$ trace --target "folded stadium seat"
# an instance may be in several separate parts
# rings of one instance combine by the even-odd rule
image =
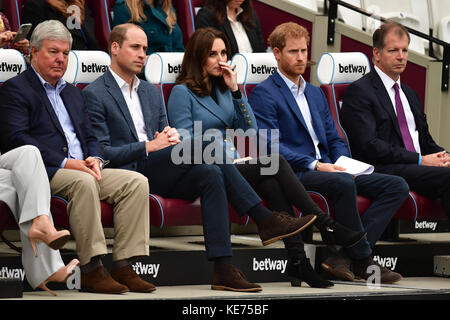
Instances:
[[[364,29],[365,21],[365,16],[359,13],[347,8],[342,6],[338,6],[338,19],[342,21],[347,25],[355,28],[359,30],[363,30]],[[356,7],[361,8],[362,8],[361,0],[342,0],[345,2]]]
[[[21,17],[22,13],[23,5],[26,1],[27,0],[3,0],[3,13],[5,14],[9,21],[11,29],[15,31],[17,30],[21,23]]]
[[[433,30],[433,36],[442,40],[446,42],[450,42],[450,29],[449,25],[450,15],[450,1],[446,0],[434,0],[429,2],[430,20],[430,25]],[[434,45],[434,52],[437,56],[442,57],[443,49],[440,45]]]
[[[317,0],[288,0],[288,2],[296,3],[297,4],[301,6],[317,13],[318,12],[319,12]]]
[[[195,16],[197,12],[204,4],[205,0],[177,0],[174,6],[177,11],[177,20],[180,27],[183,33],[183,42],[185,46],[190,37],[195,31]]]
[[[99,45],[102,50],[108,52],[108,43],[109,35],[111,31],[112,27],[113,15],[113,8],[116,0],[87,0],[86,4],[91,10],[93,17],[95,20],[95,34]]]
[[[340,123],[340,111],[342,104],[342,99],[346,88],[351,83],[370,71],[370,63],[366,56],[360,52],[350,52],[348,53],[324,53],[320,58],[317,69],[317,76],[330,108],[330,112],[335,122],[337,131],[346,143],[350,153],[351,154],[347,136]],[[432,200],[419,195],[410,190],[408,197],[393,217],[396,219],[413,221],[420,220],[440,220],[447,219],[439,200]],[[370,199],[362,196],[358,196],[358,208],[361,216],[370,205]],[[351,67],[353,72],[343,72],[346,68],[348,71]]]
[[[389,19],[426,34],[429,34],[429,22],[427,10],[428,6],[423,6],[418,2],[413,4],[412,0],[399,0],[395,1],[387,0],[364,0],[365,7],[366,11],[374,13],[383,17]],[[425,54],[425,47],[428,46],[428,41],[417,36],[411,34],[411,40],[409,48],[410,49],[422,54]],[[368,17],[366,25],[366,30],[369,34],[373,34],[373,33],[380,23],[379,21]],[[421,0],[422,4],[425,1]]]
[[[273,53],[237,53],[232,57],[231,64],[233,66],[235,65],[238,76],[237,80],[240,87],[246,97],[250,95],[251,90],[261,82],[263,81],[274,72],[276,71],[277,63]],[[325,213],[330,214],[329,207],[325,197],[318,192],[308,191],[308,192],[311,197]],[[249,138],[246,144],[246,150],[243,151],[238,148],[240,154],[245,154],[247,157],[250,150],[252,156],[257,156],[252,151],[258,149],[254,144],[256,143],[254,139]],[[299,217],[302,213],[295,208],[294,208],[297,215]]]
[[[67,69],[63,77],[64,80],[82,89],[103,74],[108,68],[111,62],[109,54],[103,51],[85,50],[71,50],[69,54],[68,64]]]

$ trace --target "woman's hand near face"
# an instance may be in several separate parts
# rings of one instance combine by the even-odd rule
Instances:
[[[223,71],[223,77],[226,84],[230,89],[233,93],[234,92],[238,90],[237,79],[237,72],[234,70],[232,68],[228,63],[224,62],[218,62],[221,67]]]

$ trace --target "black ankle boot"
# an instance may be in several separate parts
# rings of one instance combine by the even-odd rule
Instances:
[[[363,231],[359,232],[353,231],[344,226],[332,219],[328,217],[322,224],[317,226],[321,234],[322,239],[325,244],[330,245],[339,245],[347,248],[351,247],[355,245],[364,238],[367,233]]]
[[[292,286],[296,287],[300,287],[302,281],[306,282],[310,287],[315,288],[327,288],[335,285],[331,282],[321,278],[313,269],[308,258],[290,258],[288,262],[287,270],[286,272],[290,280]]]

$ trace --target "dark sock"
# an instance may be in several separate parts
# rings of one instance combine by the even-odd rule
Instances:
[[[219,257],[212,260],[217,264],[232,264],[232,258],[231,256],[228,256],[224,257]]]
[[[96,257],[92,257],[90,262],[80,267],[82,273],[86,274],[96,269],[101,266],[102,266],[101,256],[94,256]]]
[[[130,264],[130,262],[126,259],[121,260],[113,261],[112,264],[111,270],[118,270]]]
[[[264,220],[268,218],[272,215],[272,212],[261,204],[260,202],[259,204],[258,204],[250,209],[247,213],[255,222],[257,225],[261,223]]]

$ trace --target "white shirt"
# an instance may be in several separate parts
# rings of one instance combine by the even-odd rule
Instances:
[[[277,69],[277,71],[284,81],[290,90],[296,101],[300,111],[303,117],[308,129],[309,133],[314,145],[316,154],[316,159],[321,159],[320,151],[318,146],[320,142],[316,134],[313,126],[311,113],[304,91],[306,86],[306,82],[301,75],[300,78],[300,87],[289,79]],[[309,169],[314,170],[315,165],[318,160],[316,160],[309,164]]]
[[[237,20],[238,15],[242,13],[243,9],[239,6],[238,11],[236,17],[236,21],[234,21],[229,17],[228,13],[229,11],[227,6],[227,17],[230,23],[231,28],[235,37],[238,47],[239,52],[242,53],[252,53],[253,51],[251,44],[248,37],[245,29],[241,22]]]
[[[395,93],[394,84],[397,83],[399,87],[399,91],[401,102],[402,102],[409,131],[416,151],[420,154],[420,148],[418,132],[416,126],[414,117],[409,103],[406,96],[401,88],[400,77],[396,82],[382,71],[382,70],[375,65],[375,70],[380,77],[388,93],[392,103],[394,111],[396,115],[395,98]]]
[[[148,141],[148,138],[141,105],[137,91],[140,81],[135,75],[133,82],[133,87],[130,93],[130,85],[114,72],[110,69],[111,73],[115,79],[122,93],[125,100],[133,121],[139,140],[140,141]]]

